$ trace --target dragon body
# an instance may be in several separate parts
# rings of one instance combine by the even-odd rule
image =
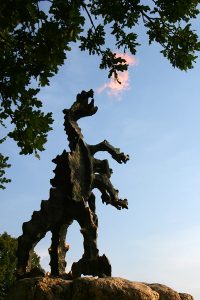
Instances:
[[[70,245],[65,243],[68,228],[75,219],[79,223],[83,237],[84,253],[81,259],[72,265],[72,269],[70,273],[73,278],[83,275],[104,276],[111,276],[111,266],[106,256],[99,256],[99,251],[97,247],[97,237],[98,219],[95,210],[95,196],[92,191],[95,188],[99,189],[103,203],[114,205],[117,209],[128,208],[128,203],[126,199],[122,200],[118,198],[118,191],[112,185],[110,178],[112,171],[109,167],[108,161],[96,159],[94,156],[98,151],[107,151],[119,163],[126,163],[129,157],[116,148],[110,145],[106,140],[96,145],[89,145],[84,141],[83,136],[77,122],[81,118],[94,115],[98,109],[94,105],[94,99],[90,100],[93,96],[93,90],[87,92],[83,91],[77,95],[76,100],[70,109],[64,109],[64,125],[65,131],[68,137],[70,152],[64,150],[62,154],[57,156],[53,161],[56,165],[54,178],[50,180],[52,186],[48,200],[42,200],[40,211],[34,211],[30,221],[23,223],[23,233],[18,239],[18,248],[17,253],[18,261],[17,274],[19,278],[26,277],[31,253],[37,243],[45,236],[48,231],[51,231],[52,235],[51,245],[49,249],[51,271],[51,275],[55,276],[59,276],[65,273],[66,264],[65,257]]]

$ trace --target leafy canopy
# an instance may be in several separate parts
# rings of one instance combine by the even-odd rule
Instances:
[[[17,249],[17,239],[14,238],[9,235],[6,232],[0,235],[0,300],[6,299],[6,296],[10,288],[16,280],[15,276],[16,268],[16,253],[15,253]],[[36,267],[41,268],[40,263],[40,259],[38,255],[34,252],[33,253],[31,261],[31,268],[32,268]]]
[[[38,151],[43,151],[47,136],[53,122],[51,113],[45,114],[42,110],[42,104],[37,95],[40,88],[49,84],[49,79],[57,73],[59,68],[67,57],[67,52],[71,50],[70,45],[74,43],[78,43],[81,51],[87,51],[92,55],[97,55],[101,57],[100,69],[108,69],[108,76],[114,76],[117,80],[117,72],[126,70],[128,66],[122,58],[116,56],[106,44],[106,35],[114,36],[116,49],[135,55],[138,45],[135,25],[144,25],[149,39],[149,43],[156,42],[162,46],[161,52],[170,62],[172,66],[184,70],[192,68],[197,57],[196,52],[200,50],[200,43],[196,32],[192,29],[191,21],[199,15],[198,5],[200,1],[194,0],[156,0],[148,1],[132,0],[117,0],[113,1],[101,0],[12,0],[0,0],[0,123],[2,127],[9,121],[13,125],[11,130],[5,135],[15,140],[20,149],[20,154],[29,154],[34,153],[38,157]],[[0,160],[0,187],[3,188],[7,180],[4,176],[7,158],[1,153]],[[85,31],[86,23],[90,24],[89,29]]]

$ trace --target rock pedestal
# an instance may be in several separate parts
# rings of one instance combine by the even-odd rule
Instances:
[[[151,284],[135,282],[120,278],[108,277],[104,278],[84,277],[73,280],[64,280],[59,278],[39,277],[27,278],[19,280],[11,289],[7,299],[10,300],[79,300],[144,300],[194,300],[192,296],[184,293],[179,293],[164,285],[158,284]]]

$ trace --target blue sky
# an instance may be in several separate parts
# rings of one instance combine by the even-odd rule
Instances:
[[[125,165],[119,165],[110,159],[110,164],[113,170],[112,182],[120,191],[120,197],[129,199],[129,210],[118,211],[114,208],[102,204],[97,192],[97,211],[99,218],[99,237],[98,242],[100,253],[105,253],[111,261],[114,275],[137,281],[148,282],[159,282],[170,286],[178,291],[191,293],[196,300],[200,299],[199,273],[200,263],[200,160],[199,111],[200,61],[199,58],[193,70],[185,72],[173,69],[169,62],[160,55],[158,45],[148,46],[145,36],[141,33],[140,40],[142,44],[136,56],[138,63],[129,70],[130,89],[122,92],[120,98],[108,95],[106,89],[101,93],[97,92],[99,87],[108,82],[106,71],[98,70],[99,58],[91,57],[74,47],[65,64],[60,70],[59,74],[52,79],[50,87],[42,89],[40,96],[44,101],[44,111],[52,111],[55,121],[46,146],[46,151],[42,153],[40,161],[30,156],[26,157],[18,155],[19,150],[13,141],[7,141],[2,147],[2,151],[8,154],[13,167],[7,173],[13,179],[5,191],[0,191],[0,227],[1,233],[5,231],[16,237],[21,234],[22,223],[29,220],[33,210],[39,210],[41,199],[48,199],[50,185],[49,181],[53,176],[54,164],[50,161],[65,148],[68,149],[67,140],[63,128],[63,118],[62,109],[70,106],[74,100],[77,93],[83,89],[88,90],[92,88],[95,92],[95,101],[99,109],[95,116],[81,120],[80,124],[87,142],[93,144],[105,139],[130,155],[130,161]],[[67,259],[69,265],[80,258],[83,252],[82,237],[77,224],[73,224],[70,229],[68,242],[71,246]],[[48,269],[48,248],[50,244],[50,233],[36,247],[43,266]],[[109,158],[106,153],[100,156]]]

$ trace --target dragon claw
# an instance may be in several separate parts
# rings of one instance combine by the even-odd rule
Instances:
[[[126,155],[122,152],[118,154],[117,161],[121,164],[122,163],[126,163],[129,159],[129,155]]]

